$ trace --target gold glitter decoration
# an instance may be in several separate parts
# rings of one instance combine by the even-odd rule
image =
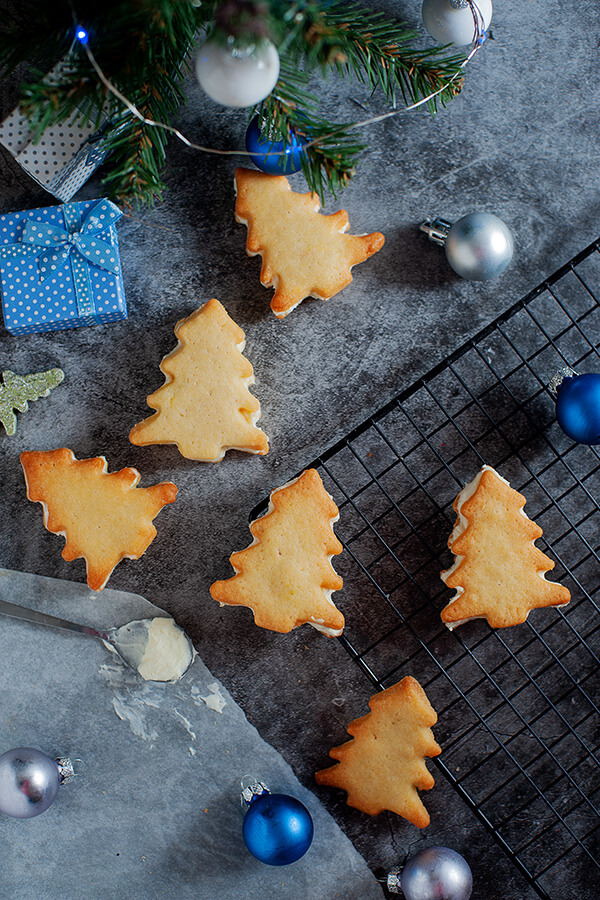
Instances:
[[[28,410],[28,401],[35,400],[48,395],[52,389],[62,382],[65,376],[61,369],[55,368],[47,371],[24,376],[20,376],[8,370],[2,372],[3,383],[0,387],[0,420],[8,435],[16,434],[17,419],[14,410],[24,412]]]

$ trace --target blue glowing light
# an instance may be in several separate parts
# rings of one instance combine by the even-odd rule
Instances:
[[[80,26],[76,27],[75,35],[76,39],[83,45],[87,44],[89,39],[89,35],[86,29]]]

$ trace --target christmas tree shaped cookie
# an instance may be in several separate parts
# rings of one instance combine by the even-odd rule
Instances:
[[[2,372],[3,383],[0,387],[0,419],[8,435],[14,435],[16,431],[17,420],[14,411],[24,412],[28,410],[28,402],[48,396],[51,390],[64,380],[64,372],[60,369],[56,368],[47,371],[24,376],[20,376],[9,370]]]
[[[230,448],[263,455],[268,451],[268,438],[256,424],[260,416],[260,403],[247,389],[254,381],[252,364],[241,354],[245,344],[245,334],[230,317],[218,300],[212,299],[177,325],[174,332],[180,343],[159,365],[166,378],[164,385],[147,398],[148,405],[157,412],[132,428],[129,438],[135,445],[176,444],[181,454],[190,459],[212,462],[220,461]]]
[[[177,492],[175,484],[165,482],[146,488],[136,488],[141,473],[130,467],[109,474],[105,457],[77,460],[71,450],[62,448],[50,451],[25,451],[20,456],[25,476],[28,499],[42,504],[44,512],[44,525],[50,532],[63,535],[67,540],[61,556],[69,562],[83,556],[87,567],[87,584],[96,592],[103,588],[116,565],[124,558],[138,559],[145,552],[157,533],[152,521],[164,505],[174,502]]]
[[[372,697],[369,703],[370,713],[350,723],[347,729],[353,740],[331,750],[329,755],[339,763],[316,773],[316,783],[346,790],[348,805],[374,816],[385,810],[397,813],[421,829],[429,826],[430,818],[417,792],[432,789],[435,781],[425,765],[425,757],[437,756],[442,751],[434,739],[431,727],[437,722],[437,716],[421,686],[414,678],[407,676],[398,683]]]
[[[337,506],[325,489],[317,470],[309,469],[296,479],[274,491],[270,498],[270,508],[265,515],[251,523],[250,529],[254,539],[249,548],[232,554],[230,561],[236,573],[231,579],[214,582],[210,589],[211,596],[221,604],[251,607],[257,626],[279,632],[287,632],[306,622],[330,637],[341,634],[344,626],[344,617],[331,600],[332,592],[341,588],[344,583],[331,566],[331,557],[342,552],[342,546],[334,534],[332,526],[339,516]]]
[[[326,301],[352,281],[351,268],[376,253],[384,244],[384,236],[379,233],[364,235],[345,235],[349,225],[347,213],[341,210],[331,215],[319,215],[320,204],[316,194],[293,192],[286,177],[269,175],[239,167],[236,171],[236,220],[248,226],[247,253],[252,256],[260,254],[263,260],[260,280],[263,285],[276,288],[270,306],[278,318],[283,318],[309,295]]]
[[[447,545],[457,558],[452,567],[440,574],[444,583],[456,593],[440,614],[449,630],[471,619],[484,617],[494,629],[523,623],[532,609],[551,606],[563,606],[571,600],[567,587],[545,580],[545,573],[554,568],[554,562],[533,544],[543,534],[542,529],[527,517],[523,509],[527,500],[491,467],[484,465],[474,480],[460,492],[454,503],[457,520]]]

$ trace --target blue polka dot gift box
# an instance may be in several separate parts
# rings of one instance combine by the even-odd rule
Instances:
[[[0,215],[0,287],[5,328],[13,335],[61,330],[82,326],[114,322],[128,317],[115,223],[123,215],[118,207],[107,199],[71,202],[62,205]]]

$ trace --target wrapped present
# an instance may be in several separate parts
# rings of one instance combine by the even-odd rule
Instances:
[[[115,223],[123,213],[109,199],[67,203],[63,205],[0,215],[0,286],[5,327],[13,335],[50,331],[121,320],[127,317],[126,303]]]
[[[40,185],[60,201],[68,202],[104,161],[107,154],[104,138],[104,133],[108,121],[106,112],[101,123],[86,121],[84,114],[70,116],[68,121],[47,127],[41,136],[35,135],[29,121],[17,107],[0,125],[0,142],[13,156],[18,164]],[[68,57],[58,62],[45,78],[46,83],[50,85],[57,82],[70,71]]]
[[[69,201],[103,162],[107,154],[105,146],[103,130],[89,125],[63,124],[48,127],[40,139],[35,139],[24,116],[17,107],[0,125],[0,142],[14,157],[17,163],[42,187],[61,201]]]

